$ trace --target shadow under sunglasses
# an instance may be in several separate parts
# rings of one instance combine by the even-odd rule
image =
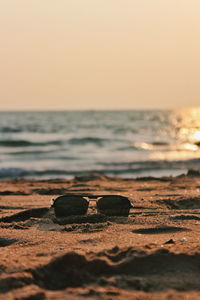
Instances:
[[[66,194],[59,197],[53,200],[53,203],[51,207],[53,206],[56,217],[60,218],[75,215],[86,215],[89,205],[91,201],[96,201],[96,207],[97,213],[102,214],[108,216],[121,216],[128,217],[130,209],[132,206],[130,200],[126,197],[119,195],[102,195],[80,194]]]

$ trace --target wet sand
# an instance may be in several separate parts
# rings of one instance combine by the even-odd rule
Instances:
[[[49,180],[24,180],[4,181],[0,182],[0,253],[1,257],[0,266],[0,299],[128,299],[188,299],[200,299],[200,175],[189,172],[189,176],[154,178],[142,178],[134,180],[107,177],[102,175],[92,174],[76,177],[72,180],[55,179]],[[87,216],[81,217],[68,217],[62,222],[56,219],[50,203],[52,199],[69,192],[74,193],[88,193],[96,195],[107,194],[115,194],[127,196],[132,203],[133,207],[128,218],[122,217],[107,217],[96,214],[95,201],[91,204]]]

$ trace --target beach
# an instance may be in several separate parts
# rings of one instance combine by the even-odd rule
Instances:
[[[200,72],[200,14],[200,1],[164,1],[158,0],[112,1],[53,1],[21,0],[13,1],[0,1],[1,46],[0,53],[0,199],[0,300],[181,300],[200,300],[200,90],[199,86]]]
[[[132,179],[125,179],[117,177],[108,177],[98,173],[76,176],[72,179],[50,179],[46,180],[32,179],[17,179],[1,181],[0,188],[0,224],[1,228],[0,243],[1,262],[0,267],[0,299],[139,299],[200,299],[200,275],[199,270],[200,248],[200,173],[191,171],[186,175],[181,175],[174,177],[144,177]],[[60,222],[55,216],[54,211],[51,207],[52,199],[67,193],[77,194],[104,195],[119,195],[126,196],[131,201],[132,207],[128,217],[110,217],[97,214],[95,201],[91,201],[87,215],[70,217],[66,218],[65,222]]]

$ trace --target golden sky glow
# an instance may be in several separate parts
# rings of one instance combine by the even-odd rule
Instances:
[[[88,109],[169,108],[194,105],[200,105],[200,0],[194,0],[51,0],[0,0],[0,109]]]

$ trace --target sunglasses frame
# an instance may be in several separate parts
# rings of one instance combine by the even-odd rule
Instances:
[[[130,209],[132,206],[130,201],[127,197],[119,195],[110,195],[104,194],[98,195],[88,194],[82,193],[84,194],[66,194],[58,197],[52,200],[52,206],[54,209],[55,214],[58,218],[71,216],[74,215],[85,215],[88,210],[90,202],[95,201],[96,203],[96,207],[97,213],[102,214],[108,216],[123,216],[128,217]]]

